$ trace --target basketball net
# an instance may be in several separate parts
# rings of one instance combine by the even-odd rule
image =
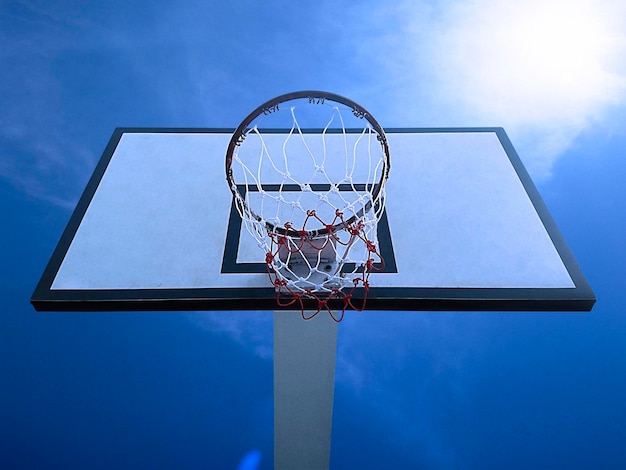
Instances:
[[[303,318],[310,319],[325,309],[337,323],[342,320],[346,309],[361,310],[365,309],[370,273],[384,268],[377,238],[377,225],[383,213],[385,198],[385,186],[389,169],[389,152],[384,131],[367,111],[355,103],[337,95],[320,92],[298,92],[281,96],[262,105],[245,119],[232,136],[226,158],[227,178],[235,199],[235,204],[246,228],[264,253],[268,277],[276,292],[276,300],[279,307],[300,308]],[[352,296],[357,292],[362,292],[357,303]]]

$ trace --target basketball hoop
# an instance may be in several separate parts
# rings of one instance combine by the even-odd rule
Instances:
[[[383,128],[367,111],[355,102],[335,94],[317,91],[301,91],[280,96],[261,105],[245,118],[232,135],[226,154],[226,175],[238,211],[247,229],[264,252],[268,276],[276,291],[277,304],[281,307],[298,306],[307,320],[323,310],[327,310],[335,321],[341,321],[347,308],[359,311],[365,309],[370,273],[384,267],[377,240],[377,225],[383,213],[385,201],[385,186],[390,166],[388,144]],[[362,301],[356,306],[352,298],[357,289],[363,289]],[[314,299],[313,314],[305,314],[306,299]],[[328,305],[332,299],[342,312],[336,316]]]

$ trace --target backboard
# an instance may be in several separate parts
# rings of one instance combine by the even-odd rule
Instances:
[[[224,155],[234,129],[196,129],[116,128],[30,301],[37,310],[89,311],[94,310],[276,310],[275,289],[269,284],[263,253],[244,229],[224,175]],[[596,299],[507,136],[502,128],[412,128],[385,130],[392,156],[384,213],[378,225],[378,241],[386,267],[371,274],[367,310],[413,310],[588,311]],[[277,129],[278,138],[287,131]]]

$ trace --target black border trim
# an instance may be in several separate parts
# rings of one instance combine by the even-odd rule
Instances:
[[[32,305],[39,311],[172,311],[195,310],[277,310],[273,288],[193,289],[77,290],[51,290],[52,283],[121,138],[126,133],[232,133],[235,128],[116,128],[108,143],[31,298]],[[473,128],[387,128],[384,133],[446,133],[491,132],[497,135],[576,287],[570,288],[370,288],[366,308],[371,310],[454,311],[590,311],[597,300],[593,292],[503,128],[497,127]],[[360,289],[353,295],[357,306],[363,293]],[[330,301],[330,308],[341,308],[343,303]],[[312,302],[305,307],[316,308]]]

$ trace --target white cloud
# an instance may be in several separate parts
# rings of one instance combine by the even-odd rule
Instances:
[[[446,94],[483,122],[503,123],[530,153],[530,164],[541,177],[549,170],[549,163],[568,147],[580,131],[609,106],[624,99],[626,79],[616,66],[621,60],[619,38],[621,32],[609,21],[612,15],[624,17],[617,5],[608,2],[570,1],[553,1],[499,2],[491,0],[479,0],[453,7],[449,13],[450,23],[440,41],[440,49],[449,52],[442,56],[439,76]]]
[[[261,358],[270,360],[273,356],[273,317],[272,312],[226,311],[224,312],[189,312],[185,314],[189,320],[203,329],[226,336]]]
[[[80,140],[69,137],[77,125],[65,122],[63,115],[63,92],[59,78],[55,73],[54,61],[58,58],[60,51],[73,47],[68,32],[68,26],[76,26],[75,21],[54,12],[41,10],[29,2],[15,3],[13,13],[0,18],[0,59],[5,69],[0,80],[2,112],[0,116],[0,176],[15,188],[31,197],[37,198],[67,209],[73,208],[96,160],[98,151],[88,150]]]
[[[402,10],[405,17],[389,48],[389,55],[382,60],[390,75],[400,86],[390,92],[397,104],[392,113],[393,125],[448,126],[504,126],[532,174],[539,179],[548,177],[553,163],[574,141],[579,133],[589,126],[600,123],[611,108],[623,105],[626,98],[626,37],[622,24],[626,9],[623,3],[613,0],[594,1],[532,0],[521,2],[503,2],[496,0],[475,0],[466,2],[442,2],[434,9],[416,8],[412,15],[406,4]]]
[[[490,347],[491,325],[477,314],[434,312],[384,312],[370,311],[361,313],[349,311],[339,328],[336,380],[336,387],[349,395],[359,408],[375,414],[380,421],[379,428],[393,437],[399,448],[411,454],[416,462],[423,461],[432,462],[431,466],[444,468],[455,467],[457,456],[447,422],[437,415],[443,411],[458,416],[463,414],[477,379],[469,374],[487,353]]]

